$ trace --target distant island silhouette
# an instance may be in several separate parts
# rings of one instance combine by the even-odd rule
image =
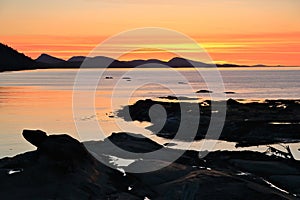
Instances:
[[[0,43],[0,72],[8,71],[27,70],[38,69],[61,68],[80,68],[84,60],[85,61],[84,65],[88,68],[102,68],[107,66],[110,68],[131,68],[139,66],[143,67],[147,64],[157,64],[152,67],[158,66],[161,67],[163,65],[175,68],[184,67],[196,67],[207,68],[215,66],[220,67],[269,67],[264,65],[254,65],[250,66],[248,65],[226,64],[209,64],[197,61],[190,60],[185,58],[175,57],[168,61],[162,61],[157,59],[139,60],[125,61],[115,60],[115,59],[103,56],[90,57],[80,56],[74,56],[67,60],[65,60],[46,54],[42,54],[35,60],[16,50],[4,44]]]

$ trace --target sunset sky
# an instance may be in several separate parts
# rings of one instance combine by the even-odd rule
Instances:
[[[0,0],[0,42],[4,43],[33,58],[38,57],[42,52],[65,59],[75,55],[88,55],[93,48],[105,39],[126,30],[145,27],[161,27],[175,30],[187,35],[195,40],[205,48],[216,63],[257,64],[300,66],[300,0],[174,0],[170,1],[164,0],[42,0]],[[155,58],[167,60],[173,55],[153,50],[135,52],[122,59],[140,59]],[[187,45],[173,43],[181,47],[179,51],[190,50]],[[140,40],[136,39],[136,43],[138,46]],[[159,44],[155,44],[159,49]]]

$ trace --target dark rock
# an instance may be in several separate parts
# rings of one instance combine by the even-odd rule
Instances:
[[[227,105],[240,105],[240,103],[239,102],[235,100],[230,98],[230,99],[227,100]]]
[[[208,90],[200,90],[196,91],[196,93],[212,93],[212,91]]]
[[[174,100],[178,100],[179,99],[175,96],[169,96],[165,97],[158,97],[162,99]]]
[[[176,146],[178,144],[172,143],[165,143],[162,145],[170,147],[172,146]]]
[[[153,190],[152,194],[147,196],[151,199],[233,199],[245,199],[245,193],[249,199],[262,197],[276,199],[292,199],[293,196],[282,192],[271,187],[265,181],[265,179],[271,181],[271,177],[276,174],[293,174],[294,177],[300,172],[298,169],[299,163],[294,161],[265,155],[264,153],[250,152],[214,152],[205,157],[205,161],[198,158],[198,152],[192,151],[186,151],[179,159],[165,167],[156,171],[145,173],[131,174],[138,177],[138,179]],[[139,159],[123,169],[141,168],[145,164],[152,164],[157,166],[165,164],[167,158],[162,158],[162,160],[158,160],[154,158],[150,158],[140,155],[144,159]],[[118,133],[113,136],[113,140],[121,142],[123,137],[127,138],[122,145],[126,146],[126,143],[139,147],[138,142],[148,147],[149,141],[136,140],[121,133],[118,140]],[[297,185],[297,181],[286,185],[283,181],[276,186],[281,188],[291,188],[298,195]],[[138,184],[133,184],[133,190],[144,190]],[[245,172],[252,172],[248,175],[239,175],[240,171]],[[248,167],[246,163],[251,163]],[[116,156],[112,151],[112,155]],[[267,170],[270,166],[270,171]]]
[[[44,132],[40,130],[23,130],[23,133],[22,134],[25,139],[32,144],[37,147],[40,147],[42,143],[46,140],[47,136],[48,135]]]
[[[138,134],[135,134],[122,132],[120,133],[114,133],[106,139],[104,140],[109,140],[116,145],[124,150],[136,153],[145,153],[155,151],[160,149],[164,146],[157,144],[157,143],[142,135]]]
[[[233,142],[237,142],[237,147],[242,146],[251,146],[256,145],[280,143],[299,142],[300,138],[299,129],[300,131],[300,105],[297,100],[267,100],[264,102],[257,102],[241,103],[233,99],[228,99],[226,103],[227,107],[225,123],[220,136],[219,139]],[[137,101],[134,105],[126,106],[116,114],[126,120],[148,121],[154,124],[146,128],[152,131],[157,135],[171,140],[176,134],[181,123],[181,120],[185,120],[187,124],[189,120],[185,119],[181,119],[181,107],[182,103],[176,102],[167,102],[163,101],[146,99],[146,100]],[[195,139],[197,140],[205,138],[210,122],[212,112],[211,109],[211,102],[208,100],[200,103],[187,103],[183,105],[189,110],[188,116],[192,119],[200,115],[200,120]],[[164,107],[167,114],[167,119],[159,119],[160,115],[158,115],[157,119],[152,121],[149,116],[149,110],[154,104],[158,104]],[[193,104],[199,106],[200,113],[194,109]],[[191,139],[183,136],[179,140],[191,140]],[[166,121],[162,128],[160,123],[162,120]],[[126,115],[129,111],[131,118]],[[167,98],[175,99],[175,97],[169,97]],[[213,135],[210,139],[215,139]]]
[[[27,140],[39,147],[36,151],[30,152],[10,158],[0,160],[0,172],[1,182],[0,193],[2,199],[109,199],[116,196],[120,199],[125,198],[134,199],[141,198],[141,196],[128,193],[127,187],[131,184],[138,181],[128,175],[125,179],[122,173],[106,166],[94,159],[80,142],[67,135],[53,135],[47,136],[45,132],[37,130],[34,131],[26,130],[23,133]],[[17,170],[22,169],[20,172],[11,174],[7,173],[12,169]],[[2,169],[6,170],[2,173]]]
[[[41,155],[48,156],[55,160],[79,160],[83,158],[83,157],[87,155],[87,152],[82,144],[73,138],[68,135],[54,135],[46,136],[48,135],[44,132],[40,130],[23,130],[23,134],[24,138],[32,144],[38,147],[38,151]]]
[[[157,97],[161,99],[176,100],[199,100],[199,98],[194,98],[182,96],[176,97],[178,96],[168,96],[164,97]]]
[[[16,156],[12,158],[5,158],[0,160],[0,193],[2,199],[104,199],[143,199],[147,197],[151,199],[258,199],[292,199],[296,197],[291,194],[299,195],[299,162],[272,156],[267,156],[263,153],[253,152],[213,152],[207,155],[204,160],[198,157],[199,152],[168,149],[171,151],[182,151],[182,156],[174,162],[156,171],[145,173],[129,173],[125,176],[118,171],[104,165],[93,158],[80,142],[66,135],[53,135],[47,136],[46,132],[25,130],[23,134],[29,141],[33,142],[39,146],[37,150]],[[143,167],[144,163],[149,163],[162,166],[169,161],[167,157],[158,158],[145,156],[144,153],[162,148],[162,146],[140,135],[124,133],[115,133],[103,141],[88,143],[104,147],[106,143],[110,141],[122,148],[134,152],[145,152],[138,154],[142,158],[124,168],[125,170],[134,167]],[[265,179],[279,187],[287,190],[290,194],[283,192],[267,184]],[[98,155],[104,159],[107,150],[103,149]],[[247,175],[239,175],[240,171],[252,173]],[[110,151],[110,156],[117,156],[114,151]],[[122,156],[119,158],[126,158],[126,154]]]

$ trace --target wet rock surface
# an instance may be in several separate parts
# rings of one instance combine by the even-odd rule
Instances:
[[[38,130],[34,131],[26,130],[22,133],[29,142],[38,147],[36,151],[29,152],[10,158],[5,158],[0,160],[0,174],[1,178],[0,185],[0,189],[1,199],[109,199],[113,196],[117,199],[125,196],[134,199],[136,195],[127,194],[127,185],[123,184],[123,174],[102,164],[92,157],[89,152],[85,149],[84,145],[71,137],[67,135],[52,135],[48,136],[43,132]],[[12,174],[8,173],[12,170],[20,171]],[[127,182],[130,183],[130,177]]]
[[[238,152],[219,151],[210,153],[204,158],[199,158],[199,152],[193,151],[182,152],[182,156],[174,162],[159,170],[146,173],[122,173],[101,163],[91,155],[96,152],[98,159],[108,159],[108,155],[124,159],[130,159],[127,154],[117,154],[110,145],[110,142],[127,151],[139,153],[135,162],[122,167],[125,171],[134,165],[142,167],[145,162],[159,165],[168,161],[162,158],[147,157],[146,154],[160,149],[164,147],[140,135],[125,133],[115,133],[103,141],[93,141],[81,143],[67,135],[48,135],[41,131],[34,131],[26,130],[23,134],[27,140],[39,148],[35,151],[29,152],[10,158],[0,159],[0,193],[2,199],[146,199],[203,199],[295,199],[300,196],[299,178],[300,174],[300,166],[298,161],[291,159],[286,159],[272,155],[268,156],[263,153],[246,151]],[[84,148],[88,146],[89,152]],[[97,148],[102,151],[95,152]],[[182,151],[170,149],[170,151]]]
[[[232,99],[230,99],[222,105],[226,107],[226,119],[219,139],[234,142],[239,146],[249,146],[266,144],[296,142],[300,141],[300,100],[266,100],[262,102],[241,103]],[[123,118],[128,121],[134,120],[151,122],[154,125],[147,127],[158,136],[171,139],[175,136],[182,122],[187,123],[195,118],[200,116],[199,123],[195,139],[197,140],[204,139],[218,139],[213,135],[206,135],[211,119],[212,112],[218,112],[218,110],[211,110],[211,101],[208,100],[198,103],[176,102],[166,102],[147,99],[137,101],[135,104],[125,107],[118,112],[118,116]],[[167,115],[167,119],[159,119],[160,115],[157,115],[156,120],[150,120],[149,111],[152,106],[157,104],[162,106],[166,111]],[[160,122],[166,120],[164,126],[158,130],[156,122]],[[193,138],[188,138],[183,135],[178,139],[183,140],[192,140]],[[196,103],[199,108],[198,112],[192,109]],[[185,110],[190,113],[182,113],[181,106],[185,107]],[[188,119],[181,119],[182,115],[188,116]],[[218,102],[213,103],[218,104]]]

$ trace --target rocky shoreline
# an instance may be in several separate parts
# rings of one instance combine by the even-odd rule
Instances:
[[[226,120],[219,139],[232,142],[236,142],[238,146],[242,147],[249,146],[270,144],[279,143],[287,143],[300,142],[300,100],[266,100],[262,102],[253,102],[243,103],[229,98],[222,106],[226,106]],[[176,135],[181,122],[181,111],[180,106],[184,106],[189,113],[183,113],[191,119],[199,116],[199,112],[193,110],[191,107],[198,106],[200,111],[200,120],[195,140],[208,139],[216,139],[206,135],[210,122],[212,112],[211,107],[212,102],[208,100],[197,103],[193,103],[174,101],[175,97],[169,97],[167,98],[173,101],[168,102],[164,101],[147,99],[137,101],[134,105],[125,106],[122,110],[118,111],[117,115],[127,121],[136,120],[141,122],[144,121],[151,122],[153,125],[147,128],[160,137],[171,139]],[[154,105],[160,105],[166,110],[167,116],[166,122],[162,128],[158,130],[156,127],[158,122],[164,121],[163,117],[159,119],[160,115],[157,115],[155,121],[151,121],[149,114],[149,110]],[[180,140],[189,140],[190,138],[181,137]]]
[[[144,153],[155,151],[164,147],[140,135],[125,133],[114,133],[103,141],[93,141],[83,144],[67,135],[47,135],[44,131],[34,130],[24,130],[23,135],[26,140],[37,147],[37,150],[19,155],[12,158],[5,158],[0,160],[0,171],[1,181],[0,193],[2,199],[256,199],[297,199],[300,195],[300,166],[298,161],[292,159],[279,157],[274,154],[268,155],[262,153],[246,151],[240,152],[219,151],[210,153],[204,158],[199,158],[199,152],[193,151],[182,152],[182,156],[174,162],[163,168],[156,171],[145,173],[127,173],[126,170],[134,166],[142,166],[146,161],[159,165],[168,161],[161,159],[156,159],[152,157],[146,157]],[[112,156],[124,159],[129,159],[127,154],[116,155],[114,149],[108,147],[108,141],[127,151],[139,153],[134,162],[122,167],[126,174],[101,163],[99,159],[108,159]],[[97,161],[85,147],[102,150],[96,154],[100,157]],[[182,150],[169,150],[173,152]]]
[[[40,130],[23,130],[23,138],[38,148],[34,151],[24,153],[11,158],[0,159],[0,193],[2,199],[87,199],[176,199],[282,199],[300,199],[300,162],[294,158],[288,147],[286,152],[270,147],[267,152],[238,151],[216,151],[208,153],[190,150],[185,151],[161,145],[142,135],[130,133],[114,133],[103,141],[89,141],[82,143],[66,134],[62,135],[48,134]],[[263,102],[255,102],[243,103],[230,99],[226,102],[227,112],[224,128],[220,137],[221,140],[236,142],[237,146],[246,146],[266,144],[299,142],[300,110],[300,100],[267,100]],[[133,120],[150,122],[149,109],[156,104],[166,109],[166,122],[159,132],[154,132],[158,137],[173,138],[177,131],[181,113],[177,97],[169,97],[158,100],[141,100],[132,105],[125,107],[116,114],[126,120],[130,120],[125,113],[129,112]],[[188,106],[199,106],[201,116],[196,139],[204,139],[211,114],[211,101],[204,101],[199,103],[183,102]],[[162,167],[157,170],[143,173],[137,173],[132,169],[139,169],[148,164]],[[165,156],[158,157],[150,153],[164,150],[169,153]],[[168,155],[177,154],[181,155],[174,161],[170,161]],[[147,128],[155,131],[158,125],[152,120],[152,126]],[[111,146],[113,144],[123,150],[121,153]],[[118,159],[128,163],[122,165],[118,164]],[[192,117],[200,113],[189,111]],[[204,157],[198,156],[208,154]],[[182,140],[187,140],[183,136]]]

